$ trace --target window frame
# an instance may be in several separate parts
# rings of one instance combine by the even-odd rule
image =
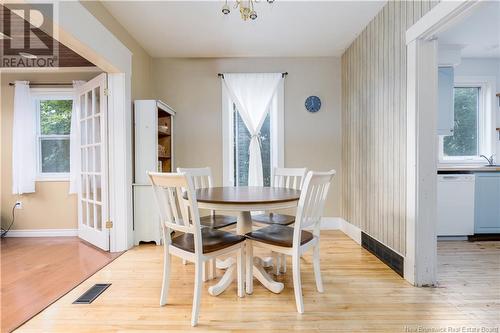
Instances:
[[[70,181],[70,172],[42,172],[42,164],[41,157],[42,159],[41,145],[42,139],[50,139],[54,140],[61,139],[68,139],[71,143],[71,134],[57,135],[45,135],[41,134],[40,113],[40,100],[73,100],[74,91],[73,88],[31,88],[30,90],[33,102],[35,104],[36,116],[36,134],[35,138],[36,142],[36,159],[37,163],[36,181],[40,182],[45,181]]]
[[[284,80],[281,80],[271,101],[269,108],[271,127],[270,125],[271,139],[271,178],[273,169],[277,167],[284,167]],[[232,144],[234,139],[233,130],[234,123],[233,114],[233,102],[227,89],[222,82],[222,116],[223,146],[223,186],[235,186],[234,181],[234,153]]]
[[[495,137],[494,124],[496,123],[495,114],[493,107],[495,104],[495,77],[483,77],[461,76],[456,76],[454,80],[454,88],[468,87],[479,88],[478,105],[478,156],[444,156],[444,136],[439,135],[438,144],[438,158],[439,164],[447,165],[452,164],[464,164],[483,165],[487,161],[479,155],[484,155],[489,156],[495,153]]]

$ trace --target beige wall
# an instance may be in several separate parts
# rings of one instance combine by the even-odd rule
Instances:
[[[36,194],[23,195],[21,199],[25,209],[16,211],[16,222],[12,229],[36,229],[77,228],[76,197],[68,195],[68,182],[36,182]],[[76,79],[90,79],[96,74],[54,74],[28,74],[24,75],[2,74],[1,81],[1,102],[2,106],[1,125],[2,130],[1,137],[2,142],[1,157],[2,161],[1,176],[1,218],[2,226],[6,227],[10,222],[10,216],[11,208],[18,198],[11,194],[11,179],[12,175],[11,168],[12,109],[13,97],[13,88],[8,86],[8,82],[16,80],[47,81],[70,81]],[[132,100],[139,99],[153,98],[151,83],[151,65],[152,59],[138,43],[130,35],[109,13],[101,3],[92,1],[82,1],[83,5],[111,32],[133,53],[132,60],[132,79],[131,94]]]
[[[344,174],[343,199],[343,217],[383,243],[404,255],[406,240],[406,189],[405,185],[406,159],[406,56],[405,31],[435,5],[437,1],[423,1],[390,1],[369,24],[342,56],[342,118],[343,140],[342,157]]]
[[[132,79],[131,93],[132,101],[136,99],[148,99],[153,98],[151,83],[151,67],[152,59],[140,45],[107,10],[99,1],[81,1],[82,5],[127,47],[132,53]]]
[[[31,74],[8,74],[2,73],[0,77],[1,93],[1,115],[0,119],[1,127],[1,177],[0,181],[1,195],[1,224],[5,229],[11,222],[11,210],[17,199],[23,202],[23,209],[16,211],[16,218],[12,229],[77,229],[77,200],[76,195],[68,195],[69,182],[36,182],[36,193],[21,195],[12,195],[12,144],[13,110],[14,87],[8,86],[9,82],[17,80],[27,80],[33,82],[70,82],[74,80],[87,80],[98,75],[97,73]]]
[[[221,85],[216,73],[223,72],[286,72],[290,73],[285,80],[285,167],[307,167],[314,170],[328,170],[334,168],[338,173],[331,188],[325,216],[339,216],[341,181],[342,177],[341,162],[340,68],[340,59],[331,57],[316,58],[234,58],[212,59],[153,59],[153,79],[155,90],[155,96],[167,103],[177,111],[175,122],[175,152],[176,166],[189,167],[210,166],[213,170],[216,184],[222,184],[222,138]],[[322,100],[322,110],[316,114],[307,113],[304,106],[305,98],[310,95],[318,95]]]

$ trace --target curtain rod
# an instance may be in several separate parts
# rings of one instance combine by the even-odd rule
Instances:
[[[282,78],[285,78],[286,75],[287,77],[288,73],[289,72],[282,72],[284,73],[280,73],[282,74]],[[221,73],[216,74],[221,78],[224,79],[224,75],[225,74]]]
[[[46,82],[41,82],[37,83],[29,83],[30,86],[67,86],[71,86],[74,84],[72,83],[56,82],[52,83]],[[9,86],[13,86],[16,84],[10,81]]]

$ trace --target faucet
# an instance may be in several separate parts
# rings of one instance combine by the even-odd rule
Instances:
[[[494,165],[493,159],[494,155],[491,155],[489,158],[484,155],[481,155],[479,156],[485,158],[488,162],[489,165],[492,166]]]

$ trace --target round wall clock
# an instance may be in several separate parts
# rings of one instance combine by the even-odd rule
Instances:
[[[305,107],[308,112],[314,113],[319,111],[321,107],[321,101],[319,97],[315,96],[309,96],[305,101]]]

